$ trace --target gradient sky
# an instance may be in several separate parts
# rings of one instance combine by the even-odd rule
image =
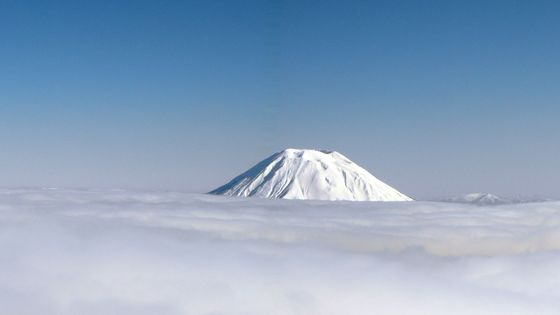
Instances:
[[[334,149],[344,154],[381,179],[415,198],[434,198],[478,191],[512,195],[560,197],[560,4],[555,1],[198,1],[0,1],[0,186],[58,186],[140,188],[203,192],[219,186],[265,157],[286,147]]]

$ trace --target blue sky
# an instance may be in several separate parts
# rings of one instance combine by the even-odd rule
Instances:
[[[0,173],[1,186],[78,186],[168,189],[201,192],[217,187],[266,156],[287,147],[336,149],[390,184],[417,198],[431,198],[475,191],[560,197],[559,143],[560,127],[560,5],[553,1],[137,1],[1,1],[0,6]]]

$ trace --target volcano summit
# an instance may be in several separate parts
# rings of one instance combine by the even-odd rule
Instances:
[[[224,185],[210,192],[212,194],[230,196],[272,198],[323,200],[381,201],[411,201],[412,199],[386,184],[338,152],[321,150],[287,149],[274,154]]]

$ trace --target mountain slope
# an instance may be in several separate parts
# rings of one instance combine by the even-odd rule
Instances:
[[[503,198],[499,197],[495,195],[487,193],[471,193],[459,197],[453,198],[449,200],[450,202],[463,203],[482,205],[494,205],[510,203],[513,201]]]
[[[231,196],[296,199],[335,200],[373,201],[408,201],[413,200],[384,183],[360,167],[338,152],[313,150],[287,149],[271,156],[232,180],[228,183],[210,192],[212,194]]]

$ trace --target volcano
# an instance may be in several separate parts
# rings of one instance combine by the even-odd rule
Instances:
[[[298,149],[286,149],[267,158],[221,187],[208,193],[212,194],[230,196],[314,200],[385,201],[411,201],[412,199],[378,179],[343,155],[335,151]]]

